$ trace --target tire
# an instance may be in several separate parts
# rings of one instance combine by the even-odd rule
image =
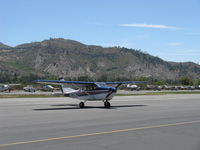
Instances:
[[[79,103],[79,108],[84,108],[84,103],[82,102]]]
[[[107,101],[105,102],[104,103],[105,108],[110,108],[111,107],[110,102]]]

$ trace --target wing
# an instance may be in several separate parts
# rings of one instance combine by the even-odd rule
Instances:
[[[70,81],[54,80],[36,80],[32,82],[36,83],[49,84],[60,85],[64,85],[66,86],[74,89],[88,87],[94,87],[98,86],[94,83],[96,82],[92,82],[78,81]]]
[[[104,83],[111,86],[115,86],[115,88],[117,88],[121,85],[124,84],[145,84],[148,82],[144,81],[126,81],[122,82],[106,82]],[[117,86],[116,87],[116,85],[117,85]]]
[[[126,81],[122,82],[104,82],[107,84],[144,84],[148,82],[145,81]]]

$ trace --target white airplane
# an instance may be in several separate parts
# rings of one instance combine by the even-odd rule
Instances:
[[[2,84],[4,85],[0,85],[0,92],[2,92],[6,91],[10,92],[10,87],[8,85]]]
[[[127,87],[128,88],[132,90],[133,91],[134,90],[139,91],[140,89],[140,87],[134,84],[135,85],[128,84]]]
[[[111,106],[109,101],[113,98],[116,93],[119,86],[123,84],[142,84],[147,82],[141,81],[135,81],[117,82],[94,82],[76,81],[66,81],[63,79],[59,80],[37,80],[33,81],[34,83],[53,84],[60,85],[61,90],[64,95],[70,97],[75,98],[80,100],[79,107],[82,108],[84,107],[84,103],[87,101],[103,101],[106,108],[110,108],[110,106]]]
[[[11,90],[11,86],[16,86],[21,84],[0,84],[0,92],[6,92],[4,91],[10,92]]]

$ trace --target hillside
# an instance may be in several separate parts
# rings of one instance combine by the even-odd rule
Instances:
[[[112,80],[121,78],[126,79],[131,79],[139,77],[146,77],[155,79],[174,80],[178,80],[180,77],[187,76],[193,79],[200,78],[200,65],[190,62],[183,63],[169,62],[134,49],[130,49],[118,47],[113,47],[105,48],[98,46],[92,46],[86,45],[76,41],[63,39],[53,39],[45,40],[41,42],[37,42],[22,44],[15,47],[7,47],[5,51],[0,51],[0,74],[2,78],[9,75],[9,77],[16,78],[23,76],[28,76],[29,74],[41,77],[56,76],[54,77],[62,76],[65,78],[75,78],[88,76],[93,79],[106,78]]]
[[[11,48],[11,47],[0,42],[0,50]]]

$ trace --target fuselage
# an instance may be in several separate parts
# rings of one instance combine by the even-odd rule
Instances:
[[[93,89],[88,89],[84,90],[82,89],[78,90],[75,92],[68,94],[67,96],[74,98],[76,98],[80,100],[91,101],[103,101],[107,100],[107,101],[112,99],[116,93],[117,89],[112,87],[97,87]]]

